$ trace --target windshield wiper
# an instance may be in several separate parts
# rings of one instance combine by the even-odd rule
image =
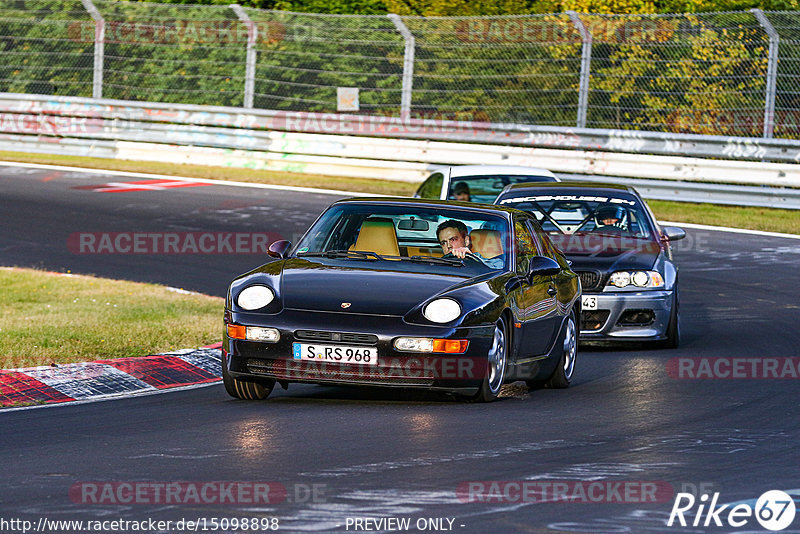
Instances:
[[[367,251],[346,250],[342,249],[343,250],[332,250],[321,252],[313,252],[299,253],[297,257],[321,257],[332,258],[367,259],[369,258],[382,259],[384,258],[375,252]]]
[[[422,256],[416,255],[411,257],[401,256],[400,259],[402,260],[423,263],[431,263],[443,265],[459,266],[459,267],[464,265],[463,260],[456,258],[444,258],[429,256]]]

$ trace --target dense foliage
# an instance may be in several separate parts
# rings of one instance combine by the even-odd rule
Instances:
[[[572,10],[581,13],[629,14],[662,13],[686,13],[740,11],[755,8],[773,11],[798,10],[800,1],[796,0],[606,0],[373,0],[241,0],[240,5],[262,9],[317,13],[358,14],[375,14],[396,13],[401,15],[432,16],[478,16],[557,13]],[[174,0],[170,3],[199,4],[229,4],[227,0]]]
[[[405,42],[386,12],[398,13],[415,38],[412,113],[423,117],[575,126],[582,53],[581,35],[564,11],[570,9],[583,13],[638,13],[620,16],[584,14],[580,18],[593,35],[587,121],[588,127],[623,128],[760,136],[763,126],[769,39],[751,12],[740,11],[753,5],[740,0],[709,3],[698,0],[539,0],[242,0],[246,12],[258,27],[254,106],[267,109],[336,112],[338,87],[358,87],[361,114],[397,115],[400,110]],[[235,106],[243,106],[248,30],[226,1],[212,0],[177,3],[93,0],[105,21],[102,95],[107,98]],[[78,0],[0,1],[0,91],[92,96],[95,25]],[[766,14],[781,35],[776,104],[776,135],[797,137],[800,92],[795,89],[800,66],[800,13],[771,11]],[[775,10],[794,9],[798,0],[768,0],[759,7]],[[684,15],[652,15],[666,11],[688,13]],[[365,16],[326,15],[322,12]]]

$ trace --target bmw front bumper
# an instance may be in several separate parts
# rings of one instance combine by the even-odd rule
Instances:
[[[597,297],[597,310],[582,310],[580,337],[580,341],[653,340],[665,339],[673,303],[673,291],[658,291],[584,293],[584,296]]]

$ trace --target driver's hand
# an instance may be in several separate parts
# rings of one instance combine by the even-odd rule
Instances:
[[[455,256],[462,259],[466,257],[467,254],[471,254],[471,252],[469,248],[465,247],[458,247],[460,248],[456,248],[452,249],[451,253]]]

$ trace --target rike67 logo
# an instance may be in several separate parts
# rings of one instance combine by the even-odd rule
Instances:
[[[754,506],[747,503],[737,503],[718,505],[720,493],[714,493],[709,503],[709,494],[704,494],[697,500],[691,493],[677,493],[667,525],[672,527],[676,522],[683,527],[689,526],[686,516],[688,515],[692,527],[724,526],[725,521],[729,527],[739,528],[746,526],[754,517],[764,530],[780,531],[789,527],[794,520],[796,513],[796,506],[792,497],[785,492],[778,490],[772,490],[764,493],[757,499]]]

